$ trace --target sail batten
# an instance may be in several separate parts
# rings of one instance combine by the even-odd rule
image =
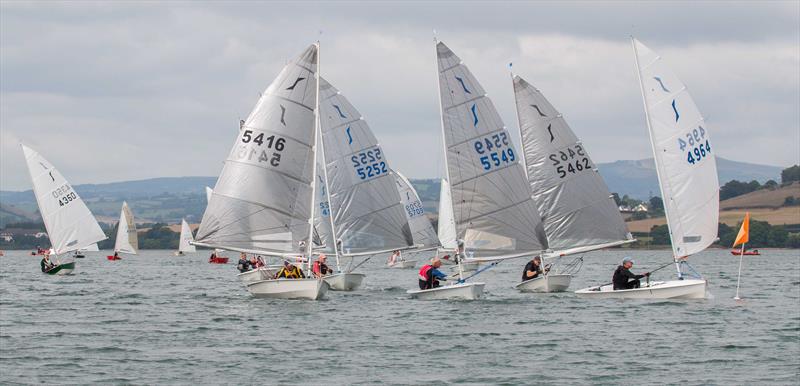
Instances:
[[[57,255],[86,247],[92,244],[106,239],[105,233],[101,229],[94,216],[77,193],[56,168],[40,154],[23,144],[21,145],[32,182],[34,194],[53,249]]]
[[[513,76],[513,83],[527,176],[533,196],[543,221],[550,248],[554,250],[578,252],[617,243],[623,243],[632,238],[607,187],[584,145],[576,136],[563,117],[539,90],[518,76]]]
[[[709,130],[686,87],[662,61],[660,57],[636,39],[631,38],[649,134],[666,215],[674,257],[679,258],[698,253],[712,244],[717,237],[719,214],[719,183],[716,166],[715,153]]]
[[[212,193],[194,245],[207,245],[230,250],[275,251],[279,253],[300,252],[311,234],[313,182],[313,155],[315,143],[315,112],[317,100],[318,45],[311,45],[303,53],[287,64],[265,91],[240,129]]]
[[[449,195],[441,195],[451,199],[455,238],[464,240],[466,249],[481,257],[526,255],[534,251],[540,252],[548,247],[541,218],[531,196],[524,169],[510,136],[492,102],[477,80],[457,56],[442,42],[436,44],[443,139],[447,164]],[[455,241],[451,235],[439,234],[443,246],[450,247]],[[440,232],[449,230],[440,225]]]

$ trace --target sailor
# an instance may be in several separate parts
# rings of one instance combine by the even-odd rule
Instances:
[[[447,275],[437,269],[442,265],[441,261],[438,257],[434,257],[431,261],[431,264],[424,265],[419,272],[419,286],[421,290],[425,290],[439,287],[439,280],[447,280]]]
[[[212,251],[212,252],[209,258],[209,262],[212,262],[217,258],[216,251]]]
[[[541,260],[540,256],[536,256],[526,264],[522,277],[522,281],[530,280],[538,277],[544,272],[542,268]]]
[[[46,251],[40,263],[42,272],[46,272],[53,268],[54,264],[50,261],[49,256],[49,251]]]
[[[250,270],[250,265],[249,261],[248,261],[245,253],[240,253],[240,258],[237,265],[237,269],[242,273],[246,272]]]
[[[266,265],[264,261],[261,256],[257,256],[256,259],[256,263],[255,267],[258,268],[264,267]]]
[[[389,258],[388,262],[387,262],[389,266],[393,265],[399,261],[400,253],[400,251],[399,250],[395,250]]]
[[[326,255],[322,254],[321,253],[317,261],[315,261],[312,267],[312,272],[315,277],[319,278],[334,273],[326,264]]]
[[[118,253],[119,253],[116,249],[113,256],[115,258],[113,259],[118,259],[119,257]]]
[[[251,255],[249,262],[251,270],[252,269],[257,269],[258,267],[258,262],[255,255],[253,255],[252,257]]]
[[[629,257],[625,257],[622,262],[622,265],[618,266],[614,272],[612,280],[614,290],[622,290],[640,288],[641,283],[639,279],[650,276],[649,272],[639,275],[635,275],[629,269],[634,265],[634,261]]]
[[[286,259],[284,262],[284,267],[282,267],[276,275],[276,279],[280,278],[295,279],[305,278],[305,276],[301,269],[296,266],[292,264]]]

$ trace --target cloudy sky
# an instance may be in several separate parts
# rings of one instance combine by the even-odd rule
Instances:
[[[443,175],[433,39],[433,32],[464,60],[491,96],[509,128],[517,129],[507,63],[514,61],[514,71],[539,88],[564,115],[597,162],[650,157],[650,149],[628,35],[632,34],[657,51],[688,86],[712,133],[719,156],[748,162],[784,166],[800,162],[800,7],[798,2],[648,2],[528,3],[406,2],[370,4],[351,2],[233,3],[135,2],[4,2],[0,3],[0,190],[18,190],[31,188],[18,142],[25,142],[45,155],[74,183],[95,183],[165,176],[217,175],[238,131],[238,119],[246,117],[258,98],[286,62],[315,40],[320,39],[322,73],[361,111],[382,143],[394,167],[415,178]]]

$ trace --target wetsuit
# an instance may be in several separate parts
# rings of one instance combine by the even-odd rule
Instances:
[[[533,261],[529,261],[526,265],[524,269],[522,277],[522,281],[530,280],[539,277],[539,276],[541,272],[541,266],[537,264]],[[528,271],[530,271],[534,272],[534,276],[528,276]]]
[[[242,273],[246,272],[250,270],[249,268],[250,262],[245,259],[240,259],[238,263],[237,267],[241,273]]]
[[[639,279],[645,277],[645,275],[635,275],[629,270],[620,265],[618,266],[613,275],[612,281],[614,290],[621,290],[639,288],[641,284]]]
[[[40,263],[41,267],[41,270],[43,273],[49,271],[53,266],[53,264],[47,261],[43,258]]]
[[[297,267],[292,265],[290,268],[285,266],[280,270],[276,276],[276,278],[281,278],[294,279],[305,278],[304,272]]]
[[[421,290],[436,288],[440,286],[439,280],[446,280],[447,276],[443,273],[431,265],[424,265],[419,272],[419,286]]]

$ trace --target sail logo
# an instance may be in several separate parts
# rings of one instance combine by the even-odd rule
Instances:
[[[294,90],[294,89],[298,84],[301,81],[305,80],[307,78],[302,77],[298,77],[292,85],[285,90]]]
[[[540,109],[537,105],[533,104],[529,105],[534,108],[538,113],[541,117],[547,117]]]
[[[280,122],[285,126],[286,126],[285,117],[286,108],[282,105],[280,105],[281,111],[281,115]]]
[[[666,88],[661,78],[657,76],[653,77],[653,79],[657,81],[664,92],[670,92],[670,90]]]
[[[675,115],[675,121],[678,122],[680,115],[676,107],[676,101],[674,98],[671,105]]]
[[[351,128],[349,125],[345,130],[348,137],[348,144],[352,144],[353,141],[351,133]]]
[[[552,129],[551,124],[548,124],[548,125],[547,129],[550,136],[550,142],[552,143],[554,140],[554,136],[552,132]]]
[[[474,121],[474,127],[477,127],[477,125],[479,121],[476,110],[476,104],[473,104],[471,108],[471,111],[473,115]]]
[[[465,93],[470,94],[472,94],[471,93],[467,88],[462,78],[457,76],[454,78],[459,82],[463,89]]]
[[[334,104],[333,105],[333,106],[337,111],[340,117],[343,118],[347,118],[342,112],[339,106]]]

